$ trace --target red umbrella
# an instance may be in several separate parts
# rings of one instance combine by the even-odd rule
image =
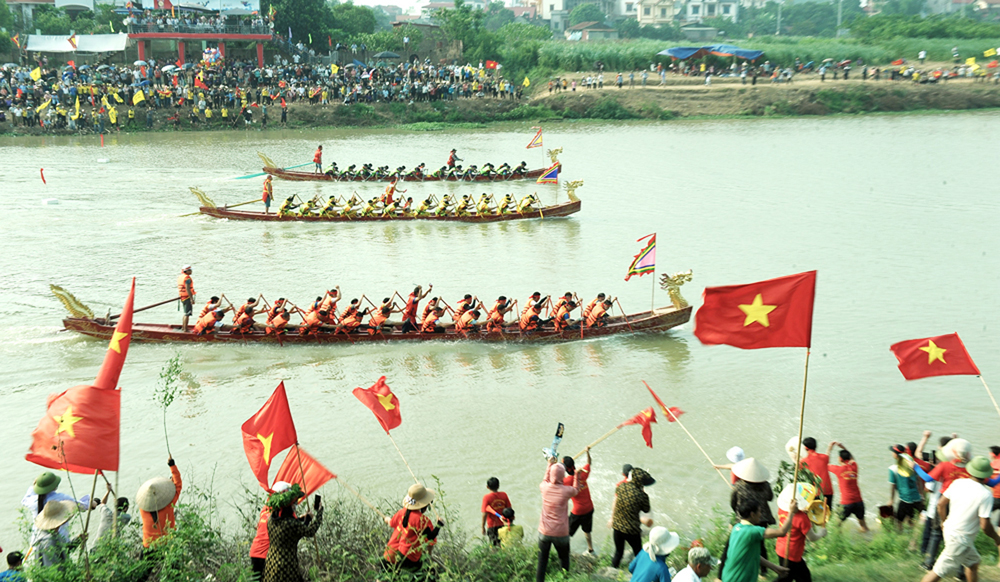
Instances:
[[[997,68],[1000,64],[997,60],[993,60],[987,64],[987,68]]]

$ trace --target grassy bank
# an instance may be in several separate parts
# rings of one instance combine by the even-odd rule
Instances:
[[[88,556],[92,579],[98,582],[137,582],[149,574],[151,582],[193,582],[197,581],[242,582],[250,579],[248,551],[255,529],[262,497],[249,491],[242,500],[231,501],[242,517],[229,523],[219,520],[217,500],[210,491],[187,487],[177,512],[177,528],[157,549],[158,561],[141,560],[141,532],[136,520],[123,528],[118,538],[103,540]],[[299,545],[300,562],[308,580],[365,582],[414,579],[405,575],[395,578],[377,567],[390,530],[373,512],[352,497],[341,496],[335,485],[326,487],[325,516],[315,542],[304,540]],[[918,531],[896,532],[893,528],[860,535],[853,523],[831,528],[829,537],[808,546],[806,557],[817,581],[897,582],[918,580],[922,573],[918,565],[920,557],[909,548]],[[497,552],[454,522],[443,488],[438,484],[439,500],[434,506],[447,523],[433,552],[433,563],[442,581],[515,582],[533,580],[537,556],[531,524],[523,524],[529,541],[522,546]],[[550,563],[549,580],[580,582],[621,578],[622,572],[610,571],[611,539],[599,549],[599,558],[573,555],[570,573],[559,572],[554,558]],[[683,567],[684,549],[695,536],[718,557],[728,534],[729,518],[721,512],[699,532],[681,532],[683,546],[668,558],[673,567]],[[34,582],[70,582],[84,579],[86,568],[77,551],[70,562],[59,568],[30,567],[28,573]],[[998,556],[990,541],[982,535],[979,546],[984,558],[981,579],[990,582],[1000,582],[996,561]],[[385,500],[377,504],[390,516],[397,508],[396,502]],[[75,533],[81,530],[79,521],[70,522]]]

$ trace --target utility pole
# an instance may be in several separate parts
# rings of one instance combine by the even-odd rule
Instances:
[[[838,0],[837,21],[836,32],[835,37],[841,37],[842,10],[842,4],[843,0]]]

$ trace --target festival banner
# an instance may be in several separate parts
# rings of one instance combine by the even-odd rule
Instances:
[[[558,176],[561,165],[558,161],[549,168],[544,171],[535,182],[541,184],[558,183]]]
[[[300,447],[294,446],[286,456],[274,480],[275,484],[280,481],[291,484],[299,484],[305,496],[311,495],[327,482],[338,477]]]
[[[641,434],[648,448],[652,448],[652,434],[651,423],[657,422],[654,410],[650,407],[642,411],[633,417],[619,425],[619,427],[635,424],[639,425],[643,428]]]
[[[980,375],[980,371],[974,363],[957,333],[932,337],[902,341],[892,345],[890,349],[899,362],[898,366],[906,381],[935,376],[954,375]]]
[[[637,239],[636,243],[648,239],[647,245],[636,255],[628,270],[625,280],[626,282],[634,275],[640,277],[655,270],[656,233]]]
[[[244,448],[250,467],[263,488],[268,489],[268,473],[271,461],[280,452],[296,444],[297,435],[290,411],[283,382],[281,382],[272,395],[260,410],[243,424],[241,428],[243,434]]]
[[[353,395],[373,412],[382,427],[387,433],[401,424],[401,417],[400,404],[397,397],[385,383],[386,376],[382,376],[373,386],[368,389],[357,388],[353,390]]]
[[[534,136],[526,147],[526,149],[530,149],[543,146],[542,128],[537,128],[538,130],[535,136]]]
[[[696,312],[694,334],[703,344],[724,344],[743,349],[752,349],[782,347],[810,347],[813,309],[815,294],[816,270],[749,284],[705,288],[702,307]]]

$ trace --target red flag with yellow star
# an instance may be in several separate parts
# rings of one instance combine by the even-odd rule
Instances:
[[[385,383],[386,376],[382,376],[373,386],[368,389],[357,388],[353,390],[353,394],[374,413],[380,424],[387,433],[401,424],[401,416],[398,398]]]
[[[677,407],[667,407],[659,397],[645,381],[642,381],[649,391],[659,406],[665,418],[671,423],[678,421],[679,417],[686,412]]]
[[[291,484],[299,484],[305,496],[311,495],[327,482],[338,477],[300,447],[296,446],[286,456],[275,478],[275,483],[281,481]]]
[[[291,415],[283,382],[281,382],[272,395],[259,411],[242,425],[244,447],[251,469],[264,489],[269,489],[268,475],[272,459],[279,453],[297,443],[297,435]]]
[[[652,433],[651,424],[656,422],[655,410],[651,407],[642,411],[633,417],[619,425],[619,428],[628,425],[637,424],[642,426],[642,436],[647,446],[652,448]]]
[[[725,344],[744,349],[783,347],[810,347],[816,271],[802,273],[750,284],[705,288],[703,296],[703,306],[696,312],[694,334],[703,344]]]
[[[911,380],[934,376],[951,375],[980,375],[980,371],[974,363],[957,333],[933,337],[902,341],[892,345],[890,349],[899,361],[898,367],[905,378]]]
[[[118,386],[118,381],[127,353],[131,338],[134,302],[135,281],[133,277],[129,294],[122,311],[106,352],[104,361],[94,383],[94,387],[102,389],[115,390]]]
[[[36,464],[53,469],[63,469],[76,473],[94,474],[95,470],[118,471],[119,457],[120,391],[102,389],[92,386],[80,385],[59,394],[50,395],[45,416],[40,421],[32,434],[32,445],[25,459]]]

